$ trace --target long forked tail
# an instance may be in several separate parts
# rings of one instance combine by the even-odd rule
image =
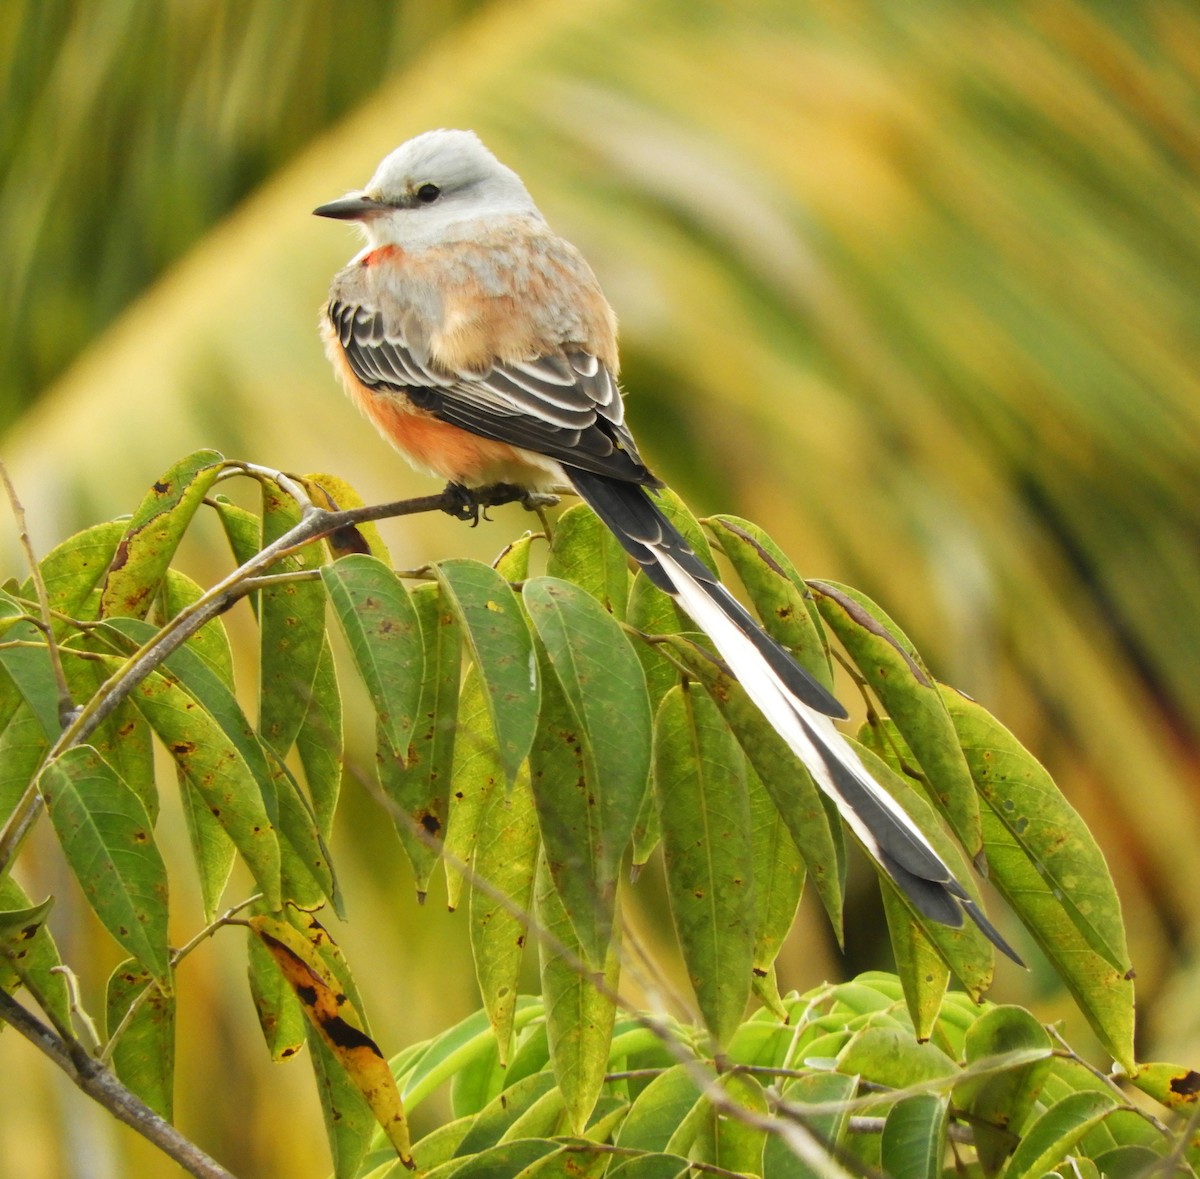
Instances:
[[[998,933],[908,815],[873,778],[831,721],[848,715],[834,697],[773,641],[708,569],[641,486],[572,468],[568,472],[576,489],[656,585],[671,594],[710,639],[753,702],[808,770],[819,787],[833,800],[845,822],[922,915],[957,929],[966,913],[995,946],[1020,965],[1022,960]]]

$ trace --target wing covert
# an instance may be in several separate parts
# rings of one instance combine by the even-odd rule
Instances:
[[[640,458],[625,422],[623,399],[608,367],[584,350],[566,345],[559,351],[525,361],[493,365],[485,371],[452,373],[438,366],[420,346],[410,346],[402,327],[388,322],[378,309],[332,300],[326,312],[354,375],[368,388],[408,396],[415,406],[472,433],[547,455],[565,464],[639,483],[657,483]]]

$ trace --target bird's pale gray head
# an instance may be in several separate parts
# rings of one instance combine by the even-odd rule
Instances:
[[[314,210],[319,215],[359,222],[371,245],[389,243],[412,245],[436,239],[450,231],[452,225],[481,217],[523,214],[540,215],[519,176],[500,162],[470,130],[434,130],[410,139],[384,158],[364,190]]]

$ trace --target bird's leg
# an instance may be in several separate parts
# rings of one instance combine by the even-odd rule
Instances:
[[[557,502],[557,497],[534,491],[516,484],[506,483],[497,483],[480,487],[471,487],[450,481],[443,492],[452,502],[442,510],[458,519],[471,522],[476,527],[480,519],[489,520],[486,509],[492,507],[518,501],[527,510],[534,511]]]

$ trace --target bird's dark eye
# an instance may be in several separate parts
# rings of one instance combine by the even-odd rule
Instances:
[[[417,199],[423,203],[431,203],[437,199],[441,194],[441,190],[437,185],[430,183],[426,183],[419,187],[416,192]]]

